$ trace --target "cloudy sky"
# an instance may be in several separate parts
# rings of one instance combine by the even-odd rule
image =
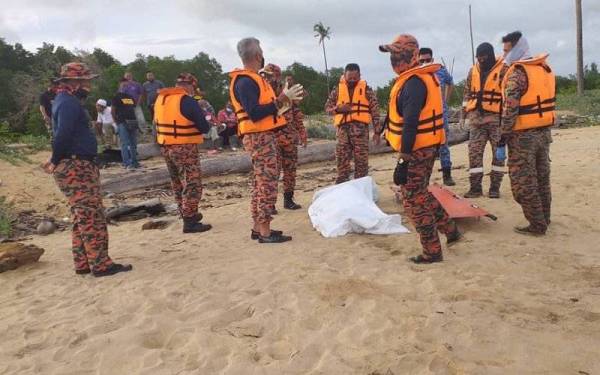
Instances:
[[[557,73],[567,74],[575,72],[575,15],[573,0],[421,0],[417,1],[395,0],[371,0],[363,2],[344,0],[211,0],[130,1],[126,0],[0,0],[0,35],[10,43],[19,42],[32,51],[45,41],[71,48],[90,50],[96,47],[103,48],[124,63],[132,61],[137,53],[188,58],[202,50],[218,60],[226,71],[239,65],[235,47],[237,41],[244,36],[255,36],[261,40],[267,62],[274,62],[284,67],[296,61],[324,70],[322,53],[312,30],[314,23],[321,21],[332,28],[332,38],[326,42],[329,66],[342,66],[349,62],[359,63],[366,79],[374,86],[383,85],[393,76],[386,56],[378,52],[377,46],[390,40],[398,33],[410,33],[416,36],[421,45],[433,48],[435,57],[451,65],[454,59],[454,78],[463,79],[471,63],[471,51],[468,27],[468,3],[473,3],[474,38],[475,45],[488,40],[501,52],[500,38],[504,33],[519,29],[527,36],[533,53],[549,52],[551,63]],[[584,57],[586,64],[600,59],[600,0],[584,0]]]

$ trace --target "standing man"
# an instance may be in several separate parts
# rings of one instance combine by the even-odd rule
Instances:
[[[143,128],[146,128],[146,123],[141,105],[142,98],[144,94],[144,90],[141,84],[133,79],[133,76],[131,72],[125,72],[124,77],[125,83],[122,88],[123,92],[131,96],[135,103],[134,111],[138,125]]]
[[[181,73],[177,78],[176,87],[162,89],[158,91],[158,95],[155,106],[155,114],[154,121],[156,125],[157,142],[161,147],[161,152],[165,159],[171,179],[172,187],[179,210],[184,223],[183,233],[196,233],[208,231],[213,227],[209,224],[201,224],[202,214],[198,212],[198,206],[202,196],[202,189],[201,172],[198,145],[203,142],[203,133],[207,133],[210,127],[201,108],[193,97],[197,82],[196,78],[190,73]]]
[[[304,128],[302,120],[302,113],[299,111],[297,103],[292,103],[290,109],[283,113],[286,122],[285,126],[276,129],[275,133],[277,141],[279,158],[279,165],[283,172],[284,200],[284,209],[296,210],[302,207],[295,203],[293,199],[296,182],[296,176],[298,157],[298,147],[300,136],[299,127]],[[282,79],[281,69],[278,65],[272,64],[268,64],[262,71],[266,78],[268,80],[276,95],[279,95],[284,87]],[[286,81],[289,88],[291,81]]]
[[[490,178],[489,198],[500,198],[500,187],[504,172],[504,160],[496,159],[496,147],[500,139],[500,128],[502,93],[501,84],[501,72],[504,66],[502,58],[496,58],[493,47],[490,43],[482,43],[477,48],[476,54],[477,62],[469,71],[464,89],[463,104],[463,115],[469,126],[469,171],[470,189],[463,197],[470,198],[477,198],[483,196],[482,181],[484,173],[483,162],[484,151],[488,141],[491,145],[493,157]]]
[[[105,149],[111,149],[116,146],[116,126],[113,119],[112,114],[112,110],[110,106],[107,106],[107,101],[103,99],[99,99],[96,103],[97,116],[96,125],[96,130],[100,138]]]
[[[443,183],[447,186],[455,186],[456,184],[451,176],[452,166],[450,149],[447,143],[449,136],[448,107],[447,102],[451,97],[454,85],[452,76],[447,70],[445,66],[441,65],[439,70],[435,73],[439,82],[442,91],[443,109],[444,130],[446,134],[446,142],[440,146],[439,156],[443,174]],[[422,65],[434,63],[432,48],[420,48],[419,55],[419,63]]]
[[[497,159],[505,160],[505,146],[508,145],[509,151],[508,165],[512,191],[515,199],[521,206],[529,225],[515,228],[516,233],[535,236],[544,235],[551,220],[551,197],[549,148],[552,141],[550,128],[555,122],[555,77],[546,61],[549,54],[543,54],[532,58],[529,52],[529,45],[520,32],[513,32],[503,37],[504,49],[507,53],[505,57],[505,64],[509,67],[502,82],[503,94],[503,110],[500,140],[497,151]]]
[[[377,98],[373,91],[361,77],[359,65],[352,63],[346,66],[344,74],[341,78],[337,89],[332,91],[326,103],[325,108],[326,113],[334,116],[334,124],[336,128],[337,143],[336,148],[337,173],[336,184],[348,181],[352,172],[350,162],[354,158],[354,178],[366,177],[368,170],[369,123],[373,123],[374,134],[373,139],[375,144],[379,144],[381,131]]]
[[[238,143],[237,138],[237,134],[238,128],[237,119],[234,112],[230,101],[228,101],[224,109],[220,110],[217,116],[217,121],[226,128],[221,132],[220,136],[222,137],[222,148],[228,148],[230,147],[232,151],[237,151]]]
[[[443,120],[443,100],[441,91],[434,73],[440,68],[440,64],[430,64],[419,67],[418,55],[420,46],[414,36],[404,34],[396,37],[391,44],[379,46],[381,52],[389,52],[392,68],[398,76],[390,92],[388,127],[385,136],[393,149],[399,152],[399,159],[394,174],[394,183],[401,186],[401,190],[405,212],[413,222],[416,230],[419,234],[424,253],[409,259],[416,264],[439,262],[443,260],[441,244],[438,235],[438,231],[446,235],[449,247],[462,237],[455,222],[451,219],[438,201],[427,189],[439,147],[446,142]]]
[[[156,99],[158,90],[165,88],[164,82],[155,79],[154,73],[151,71],[146,71],[146,82],[142,85],[144,92],[144,96],[146,101],[146,105],[150,113],[150,118],[154,120],[154,106]]]
[[[71,211],[73,224],[72,235],[72,249],[76,274],[82,275],[92,273],[95,277],[107,276],[132,270],[132,266],[113,263],[108,254],[108,233],[100,189],[99,170],[96,163],[97,151],[96,139],[89,126],[88,120],[80,101],[72,94],[78,90],[90,91],[91,80],[99,75],[93,74],[85,64],[73,62],[62,66],[57,93],[52,110],[52,115],[55,126],[51,157],[43,168],[49,173],[52,173],[58,186],[68,199]]]
[[[295,85],[290,88],[284,87],[281,94],[277,96],[267,81],[257,73],[264,67],[264,59],[259,40],[255,38],[246,38],[238,41],[237,50],[245,68],[231,71],[230,99],[237,117],[239,130],[245,149],[251,156],[253,167],[251,211],[254,225],[251,231],[251,239],[257,239],[261,243],[278,243],[290,241],[293,237],[283,235],[281,231],[271,230],[272,214],[274,210],[277,196],[277,186],[279,175],[277,142],[274,130],[285,125],[286,121],[282,114],[291,107],[291,101],[300,99],[303,88],[299,85]]]
[[[51,138],[53,133],[52,118],[52,104],[54,99],[56,95],[57,83],[51,81],[47,88],[47,90],[42,93],[39,98],[39,102],[40,104],[39,109],[44,121],[45,126]]]
[[[111,108],[113,119],[116,121],[121,145],[121,151],[123,166],[127,169],[136,169],[141,167],[137,159],[137,144],[138,124],[135,113],[135,99],[130,95],[125,92],[126,88],[129,84],[127,80],[123,78],[120,83],[119,90],[113,99]]]

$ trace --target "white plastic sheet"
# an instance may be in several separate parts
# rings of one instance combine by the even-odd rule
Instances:
[[[342,236],[348,233],[391,234],[409,233],[408,229],[402,225],[401,215],[388,215],[381,211],[375,203],[378,199],[377,187],[371,177],[367,177],[353,180],[316,191],[313,197],[313,201],[308,210],[313,227],[325,237],[335,237]]]

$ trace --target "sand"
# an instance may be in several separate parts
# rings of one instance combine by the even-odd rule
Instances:
[[[600,162],[600,127],[556,131],[552,148],[553,222],[545,238],[530,238],[513,233],[512,226],[525,223],[519,207],[512,199],[507,179],[500,200],[479,199],[475,201],[498,216],[499,221],[469,220],[459,223],[466,233],[466,240],[445,253],[445,262],[428,266],[411,265],[406,258],[420,252],[416,234],[392,236],[354,235],[326,240],[312,229],[305,210],[279,213],[273,225],[293,234],[294,241],[281,245],[260,245],[248,239],[250,221],[246,197],[204,211],[205,219],[215,227],[210,233],[182,236],[180,223],[173,217],[173,224],[165,230],[140,231],[143,221],[110,226],[111,255],[117,261],[134,263],[134,272],[104,279],[73,274],[68,231],[29,241],[47,250],[39,263],[0,275],[0,374],[477,374],[600,374],[600,227],[598,216]],[[388,188],[393,160],[392,154],[371,158],[372,175],[380,185],[382,210],[393,212],[400,210]],[[466,144],[452,148],[458,193],[468,189]],[[312,194],[300,191],[297,200],[307,208]],[[315,166],[300,171],[305,186]],[[49,179],[41,191],[56,190]],[[239,175],[219,179],[241,181]]]

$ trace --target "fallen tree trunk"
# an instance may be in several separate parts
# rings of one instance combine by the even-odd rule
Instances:
[[[103,191],[110,193],[120,193],[163,185],[170,182],[170,177],[165,167],[160,169],[130,172],[121,176],[101,180]],[[211,176],[236,173],[244,173],[250,171],[252,166],[250,158],[247,153],[239,153],[231,155],[215,157],[201,160],[202,176]],[[310,144],[306,149],[299,148],[298,165],[331,160],[335,159],[335,141]],[[464,131],[457,128],[452,130],[449,140],[450,145],[462,143],[468,139],[468,131]],[[142,148],[145,157],[160,155],[160,147],[152,144]],[[390,147],[384,146],[376,146],[370,144],[370,154],[378,154],[392,151]]]

